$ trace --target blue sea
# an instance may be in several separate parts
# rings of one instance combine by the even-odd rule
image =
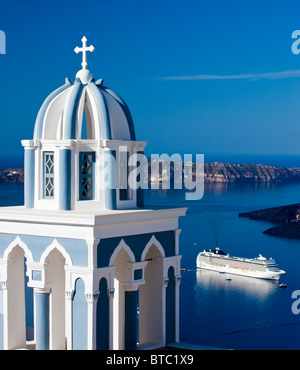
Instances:
[[[223,348],[244,350],[253,349],[300,349],[300,315],[292,314],[292,305],[296,300],[292,298],[292,292],[300,289],[300,240],[283,239],[266,235],[262,232],[273,225],[267,222],[255,221],[238,217],[238,213],[299,202],[300,183],[285,185],[280,184],[236,185],[213,184],[206,186],[204,197],[198,201],[185,201],[184,191],[150,191],[146,195],[146,205],[159,205],[181,207],[188,207],[187,215],[181,218],[179,226],[182,230],[180,237],[180,254],[182,254],[182,268],[188,270],[182,273],[180,304],[180,338],[183,342]],[[288,285],[286,289],[280,289],[277,282],[230,275],[232,281],[227,281],[225,275],[204,270],[196,271],[196,256],[204,249],[213,249],[217,244],[224,251],[234,256],[252,258],[261,254],[267,257],[272,257],[286,273],[280,280]]]
[[[188,271],[182,272],[180,303],[180,340],[184,342],[220,348],[237,349],[300,349],[300,316],[292,313],[292,304],[296,301],[292,297],[293,292],[300,289],[300,240],[278,238],[266,235],[261,232],[274,225],[265,222],[261,222],[238,217],[237,213],[300,202],[300,183],[292,184],[234,184],[230,185],[220,184],[212,184],[205,186],[204,198],[197,201],[185,201],[185,190],[146,190],[145,199],[146,206],[189,207],[186,216],[180,218],[179,226],[182,230],[180,237],[180,254],[182,254],[182,267]],[[274,258],[281,268],[287,272],[280,280],[288,285],[286,289],[280,289],[277,282],[235,276],[231,276],[231,281],[225,280],[225,276],[216,272],[196,271],[196,257],[202,249],[214,248],[217,244],[223,250],[231,255],[251,258],[260,255]],[[0,184],[0,206],[23,204],[23,184]]]

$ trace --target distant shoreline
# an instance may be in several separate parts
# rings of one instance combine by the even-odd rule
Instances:
[[[269,182],[278,183],[276,182],[287,183],[296,182],[300,181],[300,167],[292,168],[287,168],[279,166],[264,165],[258,164],[238,164],[213,162],[214,163],[204,163],[204,183],[250,183]],[[184,178],[185,173],[185,169],[181,162],[170,162],[170,171],[164,171],[162,165],[158,173],[151,173],[151,162],[148,158],[148,182],[156,182],[160,183],[164,181],[174,180],[174,174],[177,170],[182,171],[182,178]],[[15,182],[24,182],[24,168],[8,168],[0,173],[0,182],[10,183]],[[192,165],[192,172],[194,179],[196,176],[196,169],[194,165]],[[153,161],[158,161],[162,163],[167,161],[160,159],[156,159]],[[145,168],[145,173],[147,172],[147,168]]]

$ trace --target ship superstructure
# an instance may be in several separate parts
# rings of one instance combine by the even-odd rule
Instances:
[[[217,271],[223,273],[227,273],[257,278],[275,280],[279,280],[281,275],[285,274],[285,271],[279,269],[277,264],[274,259],[271,258],[267,259],[260,254],[259,257],[251,259],[230,256],[218,248],[215,249],[206,251],[206,249],[197,256],[197,268]]]

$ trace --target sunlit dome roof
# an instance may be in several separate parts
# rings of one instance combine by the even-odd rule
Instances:
[[[34,139],[82,139],[82,124],[84,121],[83,117],[85,113],[87,139],[135,140],[135,133],[132,118],[129,110],[125,102],[114,92],[102,84],[102,79],[96,82],[92,77],[88,83],[83,83],[81,79],[77,77],[74,83],[67,79],[65,84],[48,96],[41,107],[36,120],[34,132]]]
[[[86,51],[94,51],[94,46],[86,47],[86,37],[83,38],[83,48],[75,48],[75,52],[83,52],[83,67],[77,74],[74,82],[66,78],[65,84],[50,94],[46,99],[41,107],[36,120],[34,132],[34,139],[50,139],[54,140],[67,139],[87,139],[132,140],[136,140],[132,117],[127,105],[115,92],[104,86],[102,80],[95,81],[90,71],[86,69]],[[83,137],[83,132],[86,132],[86,137]]]

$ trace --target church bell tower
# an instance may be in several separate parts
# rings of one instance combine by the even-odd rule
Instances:
[[[4,349],[28,348],[40,350],[69,349],[141,349],[160,348],[179,340],[179,287],[181,278],[179,246],[179,217],[185,215],[186,208],[156,209],[144,207],[143,190],[140,185],[143,171],[137,171],[148,162],[143,163],[145,142],[137,140],[131,113],[122,98],[103,84],[103,79],[96,80],[87,68],[87,53],[95,50],[83,37],[81,47],[75,47],[75,53],[82,52],[82,69],[77,72],[74,82],[66,77],[65,83],[46,98],[37,115],[32,140],[23,140],[25,165],[24,206],[0,208],[0,278],[3,301],[3,313],[0,317],[0,346]],[[130,180],[129,174],[132,170],[139,175]]]

